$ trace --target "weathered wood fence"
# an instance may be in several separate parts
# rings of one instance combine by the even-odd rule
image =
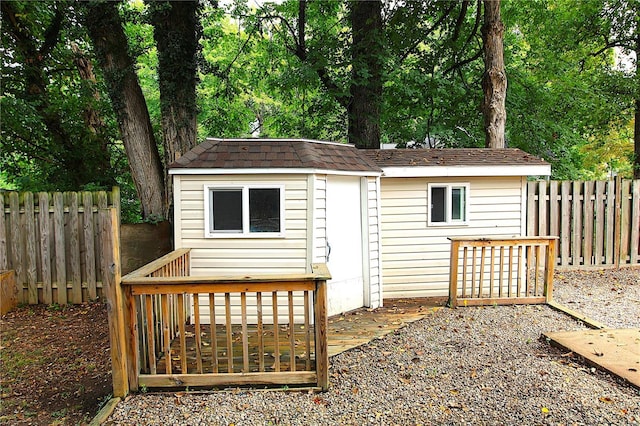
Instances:
[[[119,189],[115,186],[111,192],[72,192],[36,193],[0,192],[0,270],[14,270],[18,288],[18,302],[31,304],[72,303],[81,303],[99,298],[102,293],[102,280],[101,263],[103,234],[98,211],[113,206],[119,213],[120,203]]]
[[[557,237],[515,237],[513,238],[451,238],[449,307],[503,304],[534,304],[547,303],[552,299],[554,262]]]
[[[614,267],[640,265],[640,180],[627,180],[618,179],[607,181],[537,181],[528,183],[527,212],[527,236],[547,235],[559,237],[556,265],[566,268]]]

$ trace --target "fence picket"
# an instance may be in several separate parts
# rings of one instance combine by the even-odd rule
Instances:
[[[9,198],[10,204],[10,217],[11,251],[12,263],[16,278],[20,284],[25,282],[25,270],[23,260],[23,250],[20,214],[20,210],[19,193],[11,193]],[[25,302],[25,297],[22,287],[19,287],[18,300],[21,304]]]
[[[571,247],[570,243],[571,239],[571,205],[569,201],[570,199],[570,181],[563,181],[561,184],[561,254],[561,265],[568,265],[570,260]]]
[[[24,226],[26,273],[27,291],[27,299],[30,304],[36,304],[38,301],[37,276],[37,266],[35,225],[34,198],[32,193],[25,193],[23,202],[24,206]]]
[[[42,303],[49,304],[53,303],[52,288],[51,261],[50,251],[51,243],[51,231],[49,215],[50,198],[48,192],[39,192],[39,213],[40,249],[41,265],[42,287]]]
[[[594,214],[594,209],[592,199],[594,192],[594,182],[590,181],[584,183],[583,208],[583,264],[586,266],[592,265],[593,248],[594,222],[589,218],[593,218]]]
[[[88,292],[88,298],[91,302],[97,298],[96,277],[96,256],[94,234],[93,205],[92,194],[91,192],[83,192],[83,230],[85,249],[85,274]]]
[[[604,195],[605,185],[605,181],[597,181],[595,184],[595,199],[594,212],[595,216],[594,225],[595,238],[594,261],[594,265],[600,265],[605,263],[604,257],[604,236],[605,230],[604,226],[605,222],[605,200]]]
[[[630,198],[631,192],[631,181],[623,180],[621,187],[621,201],[620,224],[620,251],[619,260],[621,264],[626,264],[629,253],[630,223],[631,214],[630,210],[631,202]]]
[[[78,194],[75,192],[68,193],[69,201],[69,219],[68,223],[69,231],[70,258],[72,290],[71,297],[72,295],[71,302],[77,304],[82,303],[82,283],[81,278],[80,255],[79,225],[78,202]]]

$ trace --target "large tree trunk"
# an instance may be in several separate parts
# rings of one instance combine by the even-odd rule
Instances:
[[[148,1],[158,54],[158,72],[162,120],[161,120],[165,161],[165,165],[169,165],[183,154],[195,146],[197,138],[197,116],[196,97],[198,36],[199,32],[198,9],[198,1],[160,2]],[[168,203],[172,205],[173,191],[171,179],[165,175]]]
[[[500,0],[484,0],[484,22],[482,32],[485,70],[482,81],[484,96],[482,110],[484,118],[485,144],[486,148],[505,148],[505,133],[506,113],[505,104],[507,85],[507,81],[504,64],[503,49],[504,25],[501,20],[500,11]]]
[[[173,162],[181,155],[195,146],[197,134],[196,119],[197,114],[196,103],[196,72],[197,68],[196,57],[198,46],[198,36],[197,1],[190,1],[166,2],[148,2],[158,53],[158,71],[162,118],[162,125],[166,164]]]
[[[377,0],[369,0],[365,1],[351,1],[352,47],[352,80],[350,90],[351,98],[348,109],[348,134],[349,142],[359,148],[370,149],[376,149],[380,147],[380,119],[382,99],[383,45],[383,34],[381,10],[381,2]]]
[[[93,43],[96,55],[104,73],[109,95],[116,114],[126,153],[128,158],[132,176],[141,204],[143,218],[162,218],[167,214],[163,169],[160,157],[154,136],[146,103],[135,72],[133,62],[128,52],[127,38],[123,30],[118,10],[118,3],[110,2],[93,2],[88,4],[85,23]]]

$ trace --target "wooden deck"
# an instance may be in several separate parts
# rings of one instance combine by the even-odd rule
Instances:
[[[363,308],[331,317],[328,321],[328,356],[333,356],[386,335],[409,323],[422,319],[444,306],[447,298],[426,298],[424,299],[399,299],[387,301],[384,307],[376,309]],[[218,340],[213,348],[210,337],[209,326],[202,325],[201,330],[202,348],[202,372],[207,373],[241,372],[243,367],[242,338],[242,329],[240,325],[232,327],[232,343],[233,357],[230,364],[227,354],[226,329],[219,325]],[[313,330],[304,330],[304,326],[296,326],[293,331],[295,344],[295,365],[292,370],[290,349],[291,335],[288,325],[280,325],[278,352],[279,371],[299,371],[313,369],[315,353],[306,354],[306,335],[313,335]],[[273,327],[269,325],[263,325],[263,339],[264,351],[261,358],[258,352],[258,336],[256,327],[250,325],[247,329],[250,353],[249,360],[249,372],[266,371],[274,371],[276,367],[275,345]],[[173,373],[190,373],[198,371],[194,325],[186,327],[187,363],[187,372],[181,372],[180,352],[180,338],[173,339],[171,347]],[[166,372],[166,357],[158,358],[157,373]],[[217,365],[212,365],[212,349],[218,350]],[[314,349],[313,340],[310,347]]]

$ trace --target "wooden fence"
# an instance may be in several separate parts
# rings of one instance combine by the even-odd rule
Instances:
[[[14,270],[18,288],[18,302],[33,304],[41,303],[50,304],[81,303],[99,298],[102,293],[101,251],[103,234],[98,211],[112,206],[119,212],[120,200],[119,189],[115,186],[111,192],[74,192],[36,193],[0,192],[0,270]]]
[[[562,268],[616,267],[640,265],[640,180],[633,181],[617,179],[609,181],[540,181],[528,183],[527,210],[527,236],[546,235],[559,236],[559,247],[556,262]]]
[[[552,299],[554,263],[557,237],[516,237],[514,238],[451,238],[449,305],[454,308],[460,305],[464,306],[506,304],[523,304],[546,303]]]
[[[325,265],[314,265],[312,274],[221,277],[190,277],[189,249],[176,250],[120,279],[118,251],[106,249],[104,253],[111,253],[113,261],[105,261],[114,266],[107,280],[107,301],[110,305],[109,314],[114,386],[114,396],[122,396],[141,387],[221,387],[245,385],[312,386],[327,390],[328,380],[326,282],[330,277]],[[112,247],[117,246],[118,235],[113,235]],[[240,300],[239,306],[232,305],[231,300]],[[208,325],[200,319],[207,315]],[[202,300],[207,301],[208,306],[201,305]]]

